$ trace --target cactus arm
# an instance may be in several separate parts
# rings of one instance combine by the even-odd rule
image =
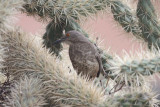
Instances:
[[[80,20],[81,16],[85,16],[86,17],[92,15],[90,14],[95,14],[99,11],[101,10],[105,10],[106,6],[110,7],[114,17],[115,21],[119,22],[119,24],[123,27],[126,32],[131,32],[135,35],[139,35],[140,33],[136,18],[129,7],[123,4],[121,1],[117,0],[88,0],[80,1],[76,0],[74,1],[70,0],[66,1],[67,0],[60,1],[62,0],[53,1],[45,0],[47,1],[39,0],[35,1],[31,0],[24,0],[25,2],[24,8],[25,8],[24,12],[30,15],[37,15],[43,19],[45,19],[48,17],[53,20],[53,25],[61,25],[61,23],[63,23],[67,22],[72,23],[73,21],[71,20]]]
[[[0,26],[9,24],[11,21],[12,17],[14,17],[14,15],[18,12],[16,11],[21,9],[24,2],[21,0],[13,0],[15,1],[9,0],[10,1],[6,0],[0,0]]]
[[[145,51],[145,52],[138,55],[142,56],[137,58],[135,57],[131,58],[127,57],[124,57],[122,60],[121,58],[117,56],[116,61],[112,62],[112,60],[111,59],[109,63],[112,65],[111,68],[112,74],[116,76],[115,79],[117,81],[121,81],[121,82],[125,81],[126,85],[133,83],[133,86],[138,86],[144,84],[145,80],[145,77],[148,76],[153,75],[155,73],[159,73],[160,71],[160,64],[159,60],[160,56],[159,57],[159,52],[149,52]]]
[[[160,33],[160,26],[157,20],[157,16],[156,16],[154,7],[151,2],[150,0],[139,0],[137,7],[137,16],[139,19],[139,26],[141,27],[142,33],[142,38],[144,38],[147,43],[148,41],[148,46],[151,50],[151,46],[154,45],[156,47],[160,47],[160,41],[159,37]]]
[[[55,52],[53,53],[57,56],[59,56],[59,53],[62,49],[62,45],[61,44],[57,44],[53,45],[53,42],[61,38],[63,33],[63,28],[64,27],[60,26],[55,27],[51,21],[48,25],[47,25],[45,34],[43,36],[43,41],[44,39],[43,43],[44,47],[49,48],[50,52]]]
[[[80,20],[81,15],[86,17],[96,13],[101,10],[104,10],[106,6],[110,7],[115,21],[117,21],[123,28],[126,32],[130,33],[130,32],[139,39],[142,39],[148,42],[149,47],[153,44],[157,45],[158,44],[159,46],[159,41],[158,36],[160,32],[159,31],[160,27],[157,24],[155,13],[153,5],[149,2],[148,1],[143,4],[149,3],[146,5],[141,5],[143,1],[139,0],[137,11],[137,14],[138,18],[143,18],[141,17],[142,13],[146,13],[146,11],[150,12],[151,16],[155,16],[151,19],[151,21],[140,19],[139,20],[139,24],[137,18],[128,6],[123,4],[121,1],[117,0],[95,0],[91,1],[87,0],[81,1],[74,1],[68,0],[70,1],[62,0],[64,1],[57,0],[59,1],[55,1],[45,0],[47,1],[40,0],[36,1],[30,0],[24,0],[25,2],[24,8],[25,8],[24,12],[28,13],[30,15],[37,15],[42,18],[40,19],[45,19],[49,18],[52,19],[53,26],[58,26],[56,25],[62,26],[60,25],[74,22],[71,20]],[[142,7],[147,8],[145,11],[141,9]],[[148,17],[147,15],[146,18]],[[154,26],[156,27],[151,27]],[[59,47],[61,46],[56,46]]]
[[[26,76],[24,77],[12,84],[14,86],[11,89],[11,93],[8,99],[8,101],[5,105],[5,106],[16,107],[40,107],[46,105],[46,102],[44,97],[45,95],[42,83],[39,78],[33,77],[35,78],[31,77],[28,77]]]
[[[107,103],[106,101],[107,105],[112,105],[112,107],[155,107],[153,106],[158,107],[159,101],[156,100],[157,95],[156,97],[153,93],[154,92],[148,91],[146,91],[142,89],[141,90],[137,89],[129,92],[120,92],[119,95],[115,95],[114,97],[109,98],[108,102]]]
[[[66,20],[67,23],[68,21],[68,19],[76,20],[80,20],[81,15],[86,17],[96,13],[101,10],[103,10],[106,6],[103,1],[104,0],[85,0],[81,1],[77,0],[44,0],[36,0],[38,1],[32,0],[23,0],[25,1],[25,5],[23,7],[26,9],[23,11],[31,15],[37,15],[41,17],[41,19],[45,19],[50,18],[53,20],[55,26],[61,24],[62,20]]]
[[[117,21],[123,28],[127,33],[131,33],[130,32],[138,38],[139,38],[140,32],[141,34],[140,29],[137,22],[136,15],[134,15],[130,8],[126,5],[121,2],[122,1],[116,0],[108,0],[107,3],[108,3],[108,7],[110,7],[112,13],[115,21]]]

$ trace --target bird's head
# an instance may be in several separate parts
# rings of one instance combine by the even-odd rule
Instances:
[[[69,45],[77,42],[86,40],[87,39],[83,36],[84,35],[79,32],[74,30],[71,31],[69,31],[64,34],[63,35],[60,39],[55,41],[53,44],[62,43],[60,42],[64,42],[68,44],[69,44]]]

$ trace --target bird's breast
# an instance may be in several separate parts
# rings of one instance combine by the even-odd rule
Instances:
[[[78,74],[81,73],[85,75],[86,74],[88,74],[93,77],[97,76],[97,74],[99,70],[99,65],[97,60],[95,56],[96,53],[95,52],[94,48],[93,48],[89,45],[84,44],[81,44],[77,45],[70,45],[69,50],[69,54],[71,62],[72,62],[73,68],[77,70]]]

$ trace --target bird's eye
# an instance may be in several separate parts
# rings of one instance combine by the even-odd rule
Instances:
[[[71,35],[68,33],[65,35],[68,37]]]

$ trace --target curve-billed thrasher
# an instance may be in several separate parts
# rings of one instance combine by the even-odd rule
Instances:
[[[68,32],[62,37],[62,38],[54,42],[54,44],[57,43],[61,42],[65,42],[65,43],[69,44],[69,53],[70,59],[72,63],[73,67],[77,72],[79,74],[87,76],[90,78],[100,77],[99,76],[101,72],[104,76],[105,73],[103,69],[102,63],[100,57],[100,56],[97,49],[95,45],[90,42],[84,35],[77,31],[73,30]]]

